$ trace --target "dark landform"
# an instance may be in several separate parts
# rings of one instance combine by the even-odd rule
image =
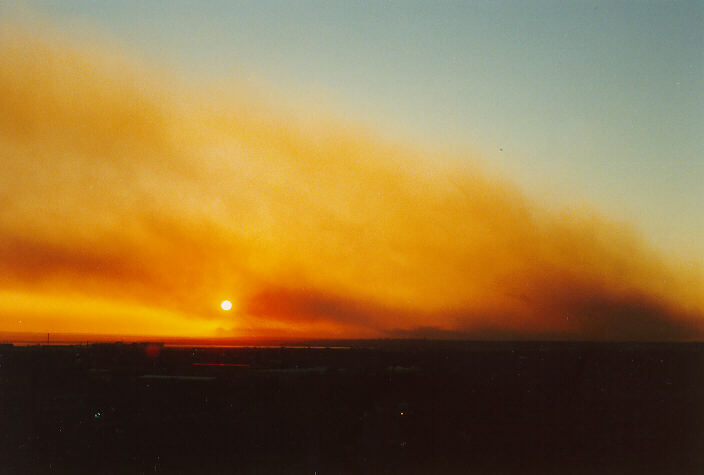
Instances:
[[[157,343],[23,346],[0,345],[0,473],[202,473],[307,474],[370,473],[400,474],[485,473],[704,473],[704,343],[463,342],[403,340],[310,342],[294,347],[258,348],[172,347]]]

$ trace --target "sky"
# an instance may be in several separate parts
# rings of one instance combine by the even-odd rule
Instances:
[[[0,175],[0,271],[0,331],[70,332],[196,336],[390,337],[419,336],[486,338],[649,339],[700,339],[704,312],[704,127],[704,6],[701,2],[236,2],[26,1],[1,8],[0,100],[6,113],[0,120],[0,154],[7,165]],[[234,302],[229,313],[219,307],[224,298]]]

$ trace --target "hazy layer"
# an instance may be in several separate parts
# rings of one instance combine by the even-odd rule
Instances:
[[[588,209],[565,205],[561,214],[544,212],[512,186],[472,164],[458,170],[458,159],[410,145],[387,143],[361,128],[304,108],[296,112],[249,98],[251,91],[234,84],[225,90],[181,86],[177,80],[95,45],[80,46],[48,34],[41,36],[4,24],[0,32],[0,232],[0,331],[49,331],[183,335],[421,336],[511,338],[684,339],[701,338],[704,280],[701,267],[675,263],[642,247],[636,234],[625,225],[609,223]],[[233,311],[223,314],[218,305],[226,297],[234,303]]]

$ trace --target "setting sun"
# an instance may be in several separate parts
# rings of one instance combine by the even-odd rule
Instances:
[[[221,307],[224,311],[228,311],[231,310],[232,306],[232,303],[228,300],[223,300],[220,305]]]

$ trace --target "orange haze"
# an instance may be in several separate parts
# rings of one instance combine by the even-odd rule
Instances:
[[[411,337],[633,339],[701,339],[704,308],[704,280],[701,268],[674,262],[649,250],[632,229],[609,222],[586,208],[563,206],[561,213],[542,209],[515,187],[478,167],[475,160],[386,141],[363,129],[302,108],[296,112],[252,99],[245,88],[234,86],[225,93],[182,85],[175,79],[94,45],[82,47],[49,34],[36,35],[3,23],[0,40],[0,331],[192,336]],[[224,298],[234,302],[230,313],[219,309]]]

